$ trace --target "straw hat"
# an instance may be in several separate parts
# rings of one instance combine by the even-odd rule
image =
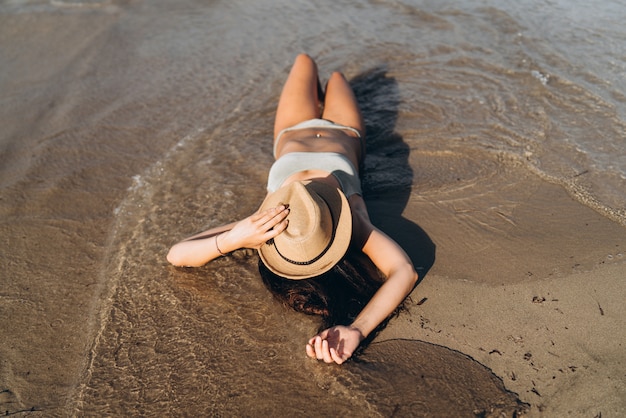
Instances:
[[[346,197],[339,189],[320,182],[306,181],[304,182],[294,182],[279,189],[267,197],[261,206],[260,211],[283,204],[289,205],[288,227],[276,237],[261,246],[259,253],[260,257],[269,270],[280,276],[291,279],[304,279],[320,275],[326,272],[339,262],[346,252],[351,239],[352,229],[351,211]]]

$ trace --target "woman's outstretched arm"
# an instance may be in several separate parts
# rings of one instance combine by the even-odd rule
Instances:
[[[220,256],[241,248],[259,248],[261,244],[273,238],[285,229],[288,222],[286,218],[290,210],[283,205],[250,215],[242,220],[226,225],[210,229],[185,239],[171,247],[166,259],[172,264],[178,266],[199,267]]]
[[[409,258],[402,248],[393,240],[371,224],[367,215],[364,202],[359,196],[360,202],[353,206],[353,213],[355,217],[355,224],[359,229],[355,234],[364,234],[364,243],[362,250],[367,255],[386,278],[385,282],[359,314],[350,326],[335,326],[322,332],[309,340],[306,349],[308,355],[328,363],[335,362],[340,364],[349,359],[361,342],[400,305],[413,289],[418,280],[418,276]]]

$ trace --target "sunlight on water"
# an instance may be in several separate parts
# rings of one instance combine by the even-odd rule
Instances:
[[[272,42],[286,42],[270,64],[240,41],[264,30],[257,13],[274,13],[276,19],[298,20],[300,4],[290,3],[272,12],[261,12],[260,4],[239,15],[238,37],[222,43],[223,55],[213,63],[211,84],[228,84],[228,95],[217,93],[205,127],[176,141],[176,145],[147,171],[135,176],[124,203],[116,210],[119,221],[114,256],[121,270],[110,272],[115,293],[99,346],[94,374],[84,393],[92,411],[107,403],[109,410],[124,410],[127,400],[119,398],[114,406],[110,398],[98,396],[109,379],[120,381],[125,390],[151,382],[153,394],[142,390],[130,397],[145,402],[172,402],[168,395],[189,384],[202,389],[187,399],[205,413],[254,411],[277,414],[275,393],[298,398],[279,412],[301,413],[329,391],[335,397],[331,412],[360,410],[385,415],[399,405],[366,395],[374,392],[370,366],[351,365],[345,372],[303,367],[302,343],[315,330],[315,324],[275,305],[256,277],[256,256],[246,253],[190,272],[165,267],[163,257],[169,244],[185,235],[250,214],[263,199],[266,171],[271,163],[271,119],[276,97],[292,56],[304,48],[328,68],[342,68],[351,77],[360,76],[354,87],[361,98],[370,131],[364,177],[366,194],[377,195],[393,188],[408,188],[420,196],[462,191],[499,174],[498,164],[522,165],[549,180],[566,186],[576,198],[620,220],[619,198],[614,209],[601,201],[603,169],[597,169],[602,155],[587,153],[585,139],[597,123],[607,123],[617,135],[623,128],[613,109],[593,91],[563,76],[569,63],[560,59],[546,61],[550,47],[535,28],[498,9],[450,6],[419,7],[409,4],[383,2],[371,9],[359,7],[330,19],[314,16],[301,24],[315,26],[317,32],[328,33],[345,24],[346,38],[376,39],[366,50],[331,38],[320,44],[294,43],[274,32]],[[579,124],[572,103],[578,110],[595,118]],[[437,407],[423,390],[424,401],[440,412],[451,405]],[[512,215],[500,211],[504,226],[514,222]],[[120,358],[121,347],[137,347],[137,354],[130,351]],[[414,410],[417,400],[413,394],[406,410]],[[460,364],[472,365],[471,359],[454,358]],[[204,393],[211,395],[212,402],[199,400]],[[488,219],[476,228],[492,228]],[[405,364],[407,357],[397,356],[397,365]],[[163,380],[150,376],[158,368]],[[398,372],[383,371],[383,380]],[[405,385],[420,384],[408,376]],[[493,156],[493,160],[480,157],[485,152]],[[150,261],[139,267],[134,260]],[[409,167],[409,150],[415,154]]]
[[[484,415],[491,410],[512,414],[525,408],[490,371],[463,354],[420,341],[384,340],[370,346],[361,361],[328,368],[304,357],[304,342],[317,330],[317,320],[287,311],[274,302],[258,278],[256,253],[244,250],[200,269],[176,269],[165,263],[168,246],[187,235],[249,215],[263,200],[271,157],[274,108],[294,56],[304,51],[318,59],[323,84],[333,70],[342,70],[352,82],[369,128],[362,189],[383,224],[391,218],[405,236],[429,238],[414,221],[401,217],[412,209],[415,218],[450,211],[462,236],[436,236],[439,253],[481,263],[474,255],[489,248],[495,264],[477,267],[473,281],[513,283],[605,263],[623,263],[623,247],[571,249],[567,230],[553,242],[522,215],[565,229],[570,224],[558,220],[583,213],[578,209],[543,211],[560,185],[573,199],[626,226],[626,79],[624,5],[616,1],[503,1],[489,6],[484,1],[374,0],[366,2],[234,0],[228,2],[89,0],[4,1],[0,7],[3,30],[3,106],[9,116],[3,120],[2,155],[3,215],[14,236],[5,237],[7,277],[15,277],[14,288],[1,297],[20,318],[12,327],[30,329],[28,338],[6,340],[11,364],[51,357],[58,369],[74,361],[72,370],[34,373],[6,371],[8,391],[0,392],[12,407],[49,390],[41,405],[61,409],[59,399],[71,398],[70,409],[89,415],[311,415],[407,416],[422,410],[425,415]],[[518,251],[511,230],[547,245],[561,258],[544,267],[542,247],[522,249],[534,259],[501,262]],[[432,267],[435,249],[407,248],[419,261],[420,275]],[[63,341],[43,354],[33,350],[48,346],[38,339],[42,326],[49,338]],[[464,263],[445,269],[454,279],[469,280]],[[502,253],[488,246],[504,242]],[[24,318],[39,322],[31,329]]]

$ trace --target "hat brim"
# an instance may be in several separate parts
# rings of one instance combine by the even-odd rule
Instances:
[[[292,263],[281,256],[271,241],[262,245],[258,250],[260,258],[269,270],[282,277],[295,280],[309,278],[321,275],[333,268],[344,256],[350,244],[352,233],[352,221],[351,210],[345,194],[335,187],[316,181],[305,181],[301,183],[309,190],[318,194],[327,204],[332,216],[334,232],[333,238],[326,252],[312,263],[304,265]],[[259,210],[261,211],[289,202],[282,202],[275,192],[266,197]]]

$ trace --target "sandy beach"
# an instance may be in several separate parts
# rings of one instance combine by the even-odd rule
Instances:
[[[625,412],[624,394],[626,389],[623,370],[625,334],[624,307],[624,234],[622,229],[593,211],[578,204],[557,187],[528,175],[524,188],[533,192],[527,197],[520,196],[500,224],[507,232],[501,239],[488,241],[475,231],[467,231],[459,236],[446,220],[446,216],[473,216],[478,221],[505,215],[485,212],[467,214],[454,198],[448,205],[443,198],[435,204],[427,197],[416,199],[407,217],[426,220],[420,224],[433,235],[437,246],[437,263],[412,295],[413,302],[421,303],[387,329],[380,339],[413,338],[444,346],[466,354],[486,366],[502,379],[506,388],[518,394],[521,400],[529,404],[528,416],[622,416]],[[498,178],[499,184],[508,184],[508,179]],[[538,240],[536,234],[540,232],[543,238]],[[477,208],[470,201],[468,207]]]
[[[607,80],[565,59],[570,43],[554,37],[555,51],[527,26],[536,8],[520,15],[515,2],[494,9],[481,6],[379,5],[347,4],[345,16],[324,2],[325,18],[297,2],[278,6],[242,1],[217,6],[113,1],[13,1],[0,5],[0,317],[0,412],[8,416],[261,416],[315,416],[339,413],[349,416],[626,417],[626,234],[621,177],[611,170],[620,165],[623,96]],[[296,53],[307,50],[330,71],[339,68],[358,80],[372,131],[363,185],[374,222],[404,247],[423,277],[402,311],[354,363],[329,367],[306,358],[303,344],[316,328],[316,320],[285,311],[273,301],[258,278],[256,254],[245,250],[197,270],[172,268],[163,257],[171,244],[186,235],[255,210],[262,198],[271,157],[271,120],[285,72]],[[615,163],[602,165],[576,138],[593,135]],[[321,36],[339,30],[338,39]]]

